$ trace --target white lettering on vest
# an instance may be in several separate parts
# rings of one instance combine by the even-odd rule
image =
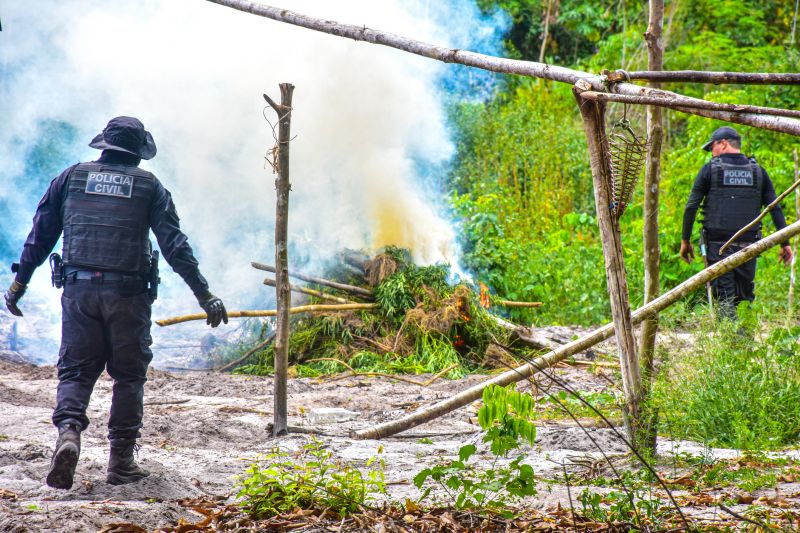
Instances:
[[[749,169],[725,169],[723,173],[723,184],[726,186],[753,186],[753,171]]]
[[[126,198],[131,198],[133,189],[134,177],[129,175],[106,172],[89,172],[87,178],[85,192],[89,194],[94,194],[112,196]]]

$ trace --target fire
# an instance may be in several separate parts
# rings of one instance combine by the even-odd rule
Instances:
[[[490,298],[489,289],[486,285],[479,281],[480,293],[480,304],[482,307],[487,309],[491,307],[491,303]]]

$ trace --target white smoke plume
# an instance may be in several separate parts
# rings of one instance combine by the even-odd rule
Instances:
[[[265,308],[273,299],[272,292],[259,283],[264,276],[249,266],[251,260],[273,263],[274,177],[263,158],[275,142],[262,112],[275,124],[274,112],[265,105],[262,92],[278,100],[280,81],[295,84],[292,120],[290,222],[290,266],[307,265],[311,269],[344,248],[373,250],[388,243],[409,247],[420,262],[457,261],[454,232],[437,203],[427,198],[416,179],[417,165],[440,165],[452,155],[438,82],[446,65],[386,48],[330,36],[264,19],[199,0],[155,0],[112,2],[97,0],[31,0],[2,3],[0,42],[1,85],[0,187],[7,206],[16,206],[14,180],[24,175],[26,148],[39,138],[43,120],[66,122],[77,129],[73,161],[94,159],[100,154],[85,145],[114,115],[138,116],[155,138],[159,155],[141,166],[154,172],[172,193],[183,225],[213,292],[222,297],[230,309],[250,306],[260,298]],[[430,16],[430,1],[356,1],[295,0],[285,7],[307,14],[377,28],[440,44],[464,45],[463,25]],[[197,310],[190,292],[165,264],[161,266],[166,296],[154,306],[154,317]],[[44,267],[38,270],[26,299],[48,298],[56,315],[58,307]],[[3,216],[2,233],[19,235],[20,249],[30,221]]]

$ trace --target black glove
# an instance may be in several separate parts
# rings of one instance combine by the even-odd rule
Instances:
[[[18,281],[14,280],[9,288],[4,295],[6,306],[11,313],[16,316],[21,317],[24,315],[16,304],[22,297],[27,289],[27,285],[19,283]]]
[[[206,294],[198,296],[198,303],[207,314],[207,324],[214,328],[218,326],[222,320],[226,325],[228,322],[228,315],[222,300],[215,296],[208,291]]]

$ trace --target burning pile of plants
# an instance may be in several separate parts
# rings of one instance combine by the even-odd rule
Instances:
[[[452,282],[448,265],[416,266],[405,249],[389,247],[373,258],[358,257],[354,254],[345,254],[344,262],[326,273],[328,279],[298,276],[316,287],[310,289],[293,285],[291,290],[303,293],[314,303],[324,299],[341,303],[372,302],[375,306],[369,309],[341,310],[292,315],[289,342],[290,371],[293,375],[310,377],[345,371],[361,374],[377,373],[440,374],[444,377],[456,378],[476,369],[505,367],[516,362],[508,357],[502,347],[513,343],[512,332],[486,310],[493,301],[483,287],[478,293],[464,281]],[[251,363],[238,368],[237,373],[272,374],[274,349],[266,332],[262,330],[259,350],[252,351]],[[270,270],[270,266],[254,264],[257,269]],[[344,296],[333,295],[332,290]],[[275,283],[268,279],[266,285]]]

